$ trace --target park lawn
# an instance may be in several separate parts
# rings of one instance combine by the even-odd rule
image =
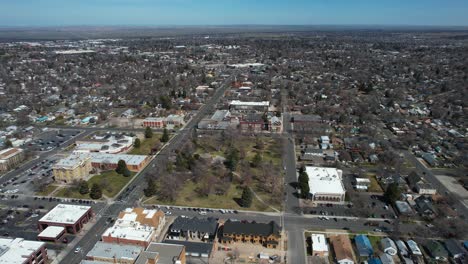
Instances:
[[[161,133],[153,133],[153,137],[151,138],[146,138],[142,140],[141,139],[141,143],[140,148],[132,148],[132,150],[128,152],[128,154],[139,155],[148,155],[151,153],[151,149],[157,144],[160,143],[160,139],[162,135]]]
[[[80,194],[78,188],[76,187],[64,187],[57,191],[55,195],[53,196],[60,197],[70,198],[79,199],[90,199],[89,194],[83,194],[85,195]]]
[[[51,184],[47,186],[43,191],[35,193],[38,195],[43,196],[47,196],[58,188],[58,186],[56,185]]]
[[[236,185],[232,184],[225,195],[219,195],[211,194],[206,197],[201,197],[197,195],[196,191],[197,185],[190,182],[188,182],[179,190],[177,200],[172,202],[164,201],[159,200],[156,196],[149,199],[144,204],[158,204],[193,207],[229,209],[242,210],[265,211],[272,210],[266,206],[259,201],[254,197],[253,198],[252,206],[249,208],[244,208],[238,205],[234,199],[236,198],[240,198],[242,193],[242,189],[236,187]]]
[[[134,177],[136,173],[131,171],[131,177],[125,177],[113,171],[107,171],[95,176],[88,180],[89,189],[91,189],[92,185],[96,183],[102,186],[102,191],[105,196],[109,198],[113,197]],[[57,192],[56,196],[69,198],[86,199],[90,199],[89,193],[84,195],[80,194],[78,187],[73,186],[71,187],[66,187],[62,189]]]
[[[88,180],[89,189],[95,183],[100,184],[103,188],[103,195],[107,196],[108,198],[112,198],[135,176],[136,172],[131,172],[131,175],[129,177],[125,177],[119,174],[113,170],[104,172],[99,175],[94,176]]]

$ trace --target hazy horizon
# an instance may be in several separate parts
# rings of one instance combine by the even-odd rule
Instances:
[[[418,26],[441,27],[468,27],[468,2],[457,0],[442,1],[432,0],[423,0],[405,1],[401,0],[387,1],[356,0],[350,1],[344,0],[318,1],[296,0],[285,1],[277,0],[259,0],[255,1],[241,0],[96,0],[72,0],[68,1],[52,0],[36,1],[30,0],[20,1],[2,1],[2,8],[0,12],[0,27],[49,27],[100,26],[165,27],[186,26],[322,26]]]

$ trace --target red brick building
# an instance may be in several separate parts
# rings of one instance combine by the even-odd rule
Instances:
[[[88,221],[92,218],[93,214],[92,208],[89,206],[75,205],[63,204],[59,204],[51,210],[43,217],[39,220],[38,225],[39,230],[42,231],[46,229],[47,227],[52,226],[64,227],[67,233],[75,234],[79,232]]]

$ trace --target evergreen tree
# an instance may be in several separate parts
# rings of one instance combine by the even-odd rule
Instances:
[[[251,206],[253,197],[252,191],[248,187],[244,187],[241,198],[241,206],[247,208]]]
[[[299,181],[299,186],[301,193],[301,197],[303,198],[307,198],[309,194],[310,190],[309,182],[309,178],[306,172],[304,171],[303,171],[299,174],[298,183]]]
[[[134,143],[134,147],[136,148],[140,148],[141,144],[141,142],[139,138],[136,138]]]
[[[152,138],[153,134],[152,129],[150,127],[146,127],[145,132],[145,138]]]
[[[130,177],[131,175],[131,173],[129,169],[127,168],[126,167],[122,174],[124,177]]]
[[[89,193],[89,187],[87,182],[83,180],[81,180],[79,184],[79,193],[83,195]]]
[[[172,103],[171,99],[167,96],[161,96],[160,99],[161,104],[162,108],[165,108],[167,110],[171,109],[172,105]]]
[[[399,199],[401,195],[401,191],[397,183],[393,183],[389,185],[385,191],[384,195],[388,202],[392,203],[392,204]]]
[[[239,160],[239,152],[236,148],[232,148],[229,152],[226,158],[225,165],[226,167],[232,171],[235,171]]]
[[[93,199],[100,199],[102,196],[102,190],[99,184],[95,183],[94,185],[93,183],[90,193],[90,197]]]
[[[123,174],[127,169],[128,171],[127,166],[124,160],[119,160],[117,166],[118,167],[114,170],[119,174]]]
[[[163,133],[163,134],[160,139],[161,142],[165,142],[164,143],[169,141],[169,136],[168,132],[166,128],[164,128]]]
[[[157,190],[157,187],[155,182],[152,178],[148,178],[147,181],[147,186],[144,190],[144,194],[146,197],[150,197],[156,194]]]
[[[4,144],[6,144],[4,145],[8,148],[14,147],[13,146],[12,142],[8,139],[7,139]]]
[[[262,161],[262,156],[258,151],[254,157],[253,157],[251,165],[253,166],[251,167],[259,167]]]

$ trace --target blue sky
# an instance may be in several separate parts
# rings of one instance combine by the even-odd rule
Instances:
[[[136,0],[0,0],[0,26],[58,26],[81,25],[148,25],[152,26],[165,25],[226,25],[249,24],[280,25],[412,25],[455,25],[468,26],[468,0],[290,0]]]

